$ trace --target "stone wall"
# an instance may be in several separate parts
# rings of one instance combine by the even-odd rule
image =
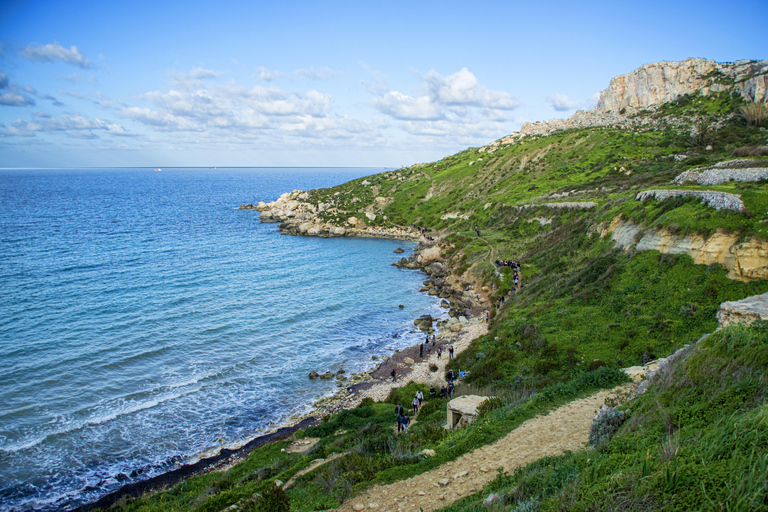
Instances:
[[[697,170],[689,170],[682,173],[675,178],[674,182],[681,185],[687,182],[695,182],[704,185],[714,185],[731,181],[748,182],[753,182],[765,179],[768,179],[768,166],[761,168],[712,168]]]
[[[734,323],[744,323],[749,324],[759,319],[764,320],[768,320],[768,293],[754,296],[738,301],[730,301],[722,303],[718,311],[717,316],[720,328],[725,327]]]
[[[740,195],[714,191],[678,190],[671,190],[658,189],[644,191],[637,194],[636,199],[640,201],[644,201],[649,199],[662,200],[682,196],[690,196],[700,198],[705,204],[718,210],[726,209],[738,212],[743,212],[745,208]]]

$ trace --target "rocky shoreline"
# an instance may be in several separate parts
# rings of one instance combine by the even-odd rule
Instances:
[[[347,236],[418,241],[422,238],[420,231],[413,227],[402,227],[390,222],[383,214],[370,211],[360,212],[345,211],[328,204],[314,204],[308,201],[310,195],[305,191],[296,190],[283,194],[275,201],[268,203],[260,201],[255,206],[251,203],[240,205],[239,209],[248,209],[260,211],[260,221],[266,223],[276,223],[283,234],[328,237],[336,237]],[[344,225],[322,220],[321,214],[344,217]],[[376,222],[372,226],[367,222]]]
[[[442,298],[442,306],[449,309],[449,319],[438,320],[426,314],[414,320],[414,326],[427,335],[435,335],[435,341],[423,358],[419,357],[419,346],[415,345],[398,351],[381,361],[369,370],[347,376],[342,370],[334,374],[309,374],[307,378],[335,379],[340,390],[314,401],[309,412],[293,415],[267,432],[234,449],[223,448],[217,453],[146,480],[128,484],[94,502],[77,507],[76,512],[87,512],[96,508],[108,507],[127,497],[135,498],[147,493],[170,487],[190,477],[214,471],[224,470],[245,459],[251,451],[274,441],[289,439],[299,430],[317,424],[322,417],[358,406],[365,397],[381,402],[388,397],[392,389],[410,381],[430,384],[440,387],[449,360],[448,347],[453,346],[455,354],[459,354],[469,346],[472,341],[486,333],[485,311],[488,307],[488,299],[475,290],[475,285],[458,280],[441,261],[441,248],[414,228],[381,227],[342,228],[329,224],[318,223],[308,212],[310,203],[292,203],[285,208],[279,208],[303,193],[295,191],[280,197],[271,208],[260,202],[257,206],[241,204],[240,209],[252,209],[261,211],[261,222],[283,222],[279,227],[284,234],[331,237],[336,236],[356,236],[421,241],[410,256],[392,264],[398,267],[424,271],[427,277],[420,291]],[[397,373],[397,380],[393,381],[390,375],[393,368]],[[438,347],[442,350],[443,357],[438,357]]]

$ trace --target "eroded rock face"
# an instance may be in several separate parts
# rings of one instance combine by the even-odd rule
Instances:
[[[700,235],[690,236],[679,236],[667,230],[645,229],[630,222],[623,222],[617,216],[608,227],[598,228],[602,237],[610,235],[618,247],[625,249],[635,246],[637,251],[656,250],[662,253],[677,254],[687,254],[692,257],[694,263],[706,265],[718,263],[728,270],[728,277],[736,280],[747,281],[768,279],[768,242],[753,238],[743,242],[739,242],[740,237],[739,233],[729,233],[719,230],[714,234],[706,238]]]
[[[643,108],[674,100],[685,94],[700,90],[704,94],[727,90],[731,87],[748,101],[767,102],[766,89],[768,78],[765,74],[753,76],[768,71],[768,59],[761,61],[741,61],[734,63],[718,63],[714,61],[698,58],[677,62],[659,62],[646,64],[627,74],[613,78],[608,88],[602,92],[596,108],[611,111],[618,111],[626,107]],[[733,86],[717,83],[718,77],[727,77],[736,82]]]

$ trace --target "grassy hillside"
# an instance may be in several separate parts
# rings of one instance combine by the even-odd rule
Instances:
[[[512,475],[502,474],[482,492],[445,508],[444,512],[505,511],[511,510],[582,511],[609,510],[645,511],[655,510],[676,511],[707,510],[768,511],[768,405],[765,400],[768,383],[768,329],[764,323],[749,328],[734,326],[713,334],[668,368],[658,373],[646,392],[627,406],[624,424],[610,440],[607,436],[596,440],[595,448],[539,460]],[[500,502],[492,507],[483,506],[482,499],[492,493],[500,494]]]
[[[281,500],[289,500],[291,510],[330,509],[371,484],[398,480],[426,470],[503,436],[529,417],[597,389],[614,386],[627,378],[619,369],[668,355],[717,328],[715,313],[720,303],[768,291],[768,281],[731,281],[721,265],[695,265],[689,256],[619,250],[595,228],[619,217],[643,226],[665,228],[675,233],[709,235],[721,229],[760,241],[768,239],[764,222],[768,200],[765,180],[751,183],[732,181],[713,186],[670,184],[680,172],[734,159],[734,153],[761,153],[756,147],[768,145],[767,128],[741,115],[742,99],[723,93],[710,96],[692,95],[635,115],[630,126],[572,129],[500,145],[493,151],[471,148],[436,162],[392,171],[309,193],[311,203],[326,205],[319,218],[343,224],[350,215],[369,225],[420,225],[440,235],[445,257],[460,278],[487,286],[492,299],[507,298],[499,309],[491,308],[491,331],[451,362],[450,367],[468,371],[465,390],[481,388],[497,396],[486,408],[482,420],[459,432],[443,431],[444,406],[440,400],[428,403],[410,437],[392,435],[393,403],[416,392],[414,383],[394,394],[388,404],[369,403],[334,416],[298,435],[322,438],[309,454],[287,454],[282,442],[260,449],[230,471],[194,477],[170,491],[119,504],[119,510],[180,510],[218,511],[238,502],[242,510],[287,510]],[[760,325],[750,329],[735,328],[713,335],[631,406],[629,419],[613,440],[602,440],[597,449],[540,461],[513,475],[502,475],[482,493],[451,506],[447,510],[559,510],[645,510],[678,509],[764,510],[766,506],[766,366],[766,328]],[[706,189],[740,194],[747,211],[714,210],[695,198],[637,202],[636,193],[652,188]],[[315,460],[336,453],[345,455],[297,479],[286,494],[272,490],[274,478],[286,481]],[[522,263],[522,289],[511,294],[511,270],[493,266],[495,259],[516,259]],[[490,491],[503,494],[503,504],[490,509],[480,504]],[[597,202],[592,208],[553,208],[546,202]],[[268,504],[247,501],[254,493],[277,493]],[[750,157],[752,167],[768,167],[768,156]],[[435,450],[434,457],[419,456],[423,449]],[[364,213],[380,213],[372,222]]]

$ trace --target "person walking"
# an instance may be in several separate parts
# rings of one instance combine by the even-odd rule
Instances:
[[[453,359],[454,355],[454,347],[452,344],[449,348],[449,359]]]
[[[397,432],[399,433],[402,429],[402,419],[404,415],[404,411],[403,407],[399,404],[398,404],[395,411],[396,417]]]
[[[412,401],[413,413],[414,416],[417,415],[419,407],[419,402],[418,397],[415,396]]]
[[[421,343],[420,346],[420,350],[419,352],[420,356],[418,356],[422,359],[423,359],[424,349],[424,343]]]
[[[438,347],[437,354],[437,359],[439,360],[441,357],[442,352],[442,348],[440,347]]]
[[[396,380],[396,373],[397,375],[396,369],[393,368],[390,373],[391,377],[392,377],[392,381],[395,382]]]
[[[404,434],[407,434],[407,428],[410,422],[410,418],[406,415],[404,415],[402,419],[402,430]]]
[[[420,390],[418,390],[416,394],[416,398],[418,399],[419,403],[419,407],[421,407],[424,397],[423,392]]]

